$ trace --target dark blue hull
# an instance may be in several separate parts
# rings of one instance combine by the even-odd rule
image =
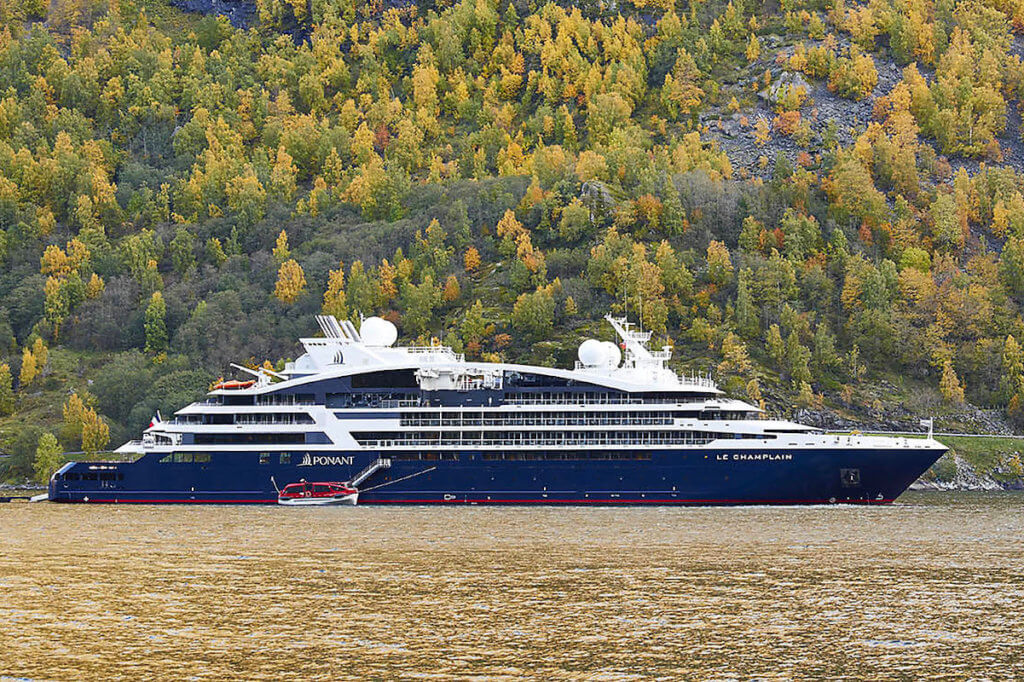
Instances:
[[[383,453],[392,463],[360,484],[359,504],[733,505],[755,504],[891,503],[944,453],[941,448],[750,451],[717,449],[638,452],[635,458],[601,459],[599,451],[584,459],[558,459],[559,453],[547,453],[544,459],[524,455],[523,459],[495,459],[478,452],[463,452],[438,459],[402,459],[400,455]],[[379,457],[376,453],[358,452],[315,453],[314,464],[303,464],[301,452],[293,454],[293,463],[283,463],[278,453],[261,458],[258,452],[215,453],[209,462],[161,462],[162,454],[148,454],[131,463],[84,462],[66,465],[50,482],[50,499],[57,502],[275,504],[276,488],[298,481],[348,481]]]

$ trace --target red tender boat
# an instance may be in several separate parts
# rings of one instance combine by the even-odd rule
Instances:
[[[311,482],[302,481],[286,485],[278,494],[278,504],[292,506],[356,505],[358,498],[358,490],[346,483],[336,482]]]

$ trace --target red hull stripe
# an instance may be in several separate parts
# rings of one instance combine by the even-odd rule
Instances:
[[[701,499],[679,498],[643,499],[639,498],[589,499],[556,499],[552,498],[504,499],[474,499],[445,500],[431,499],[416,499],[360,500],[359,504],[447,504],[470,503],[501,504],[596,504],[600,505],[619,504],[643,504],[664,505],[669,504],[698,505],[733,504],[756,505],[778,504],[782,505],[805,504],[879,504],[892,503],[894,499],[872,500],[842,500],[810,499],[765,500],[757,499]]]
[[[689,499],[667,498],[659,499],[623,498],[609,499],[556,499],[552,498],[496,499],[461,499],[443,500],[432,498],[420,499],[360,500],[359,504],[375,504],[379,505],[398,504],[461,504],[476,503],[496,505],[507,504],[527,504],[610,505],[624,504],[635,505],[766,505],[771,504],[784,505],[807,504],[891,504],[894,499],[872,500],[839,500],[833,501],[821,499],[753,500],[749,499]],[[147,499],[131,498],[105,499],[91,498],[88,503],[104,503],[169,504],[174,503],[197,504],[276,504],[277,498],[263,499],[167,499],[153,498]]]

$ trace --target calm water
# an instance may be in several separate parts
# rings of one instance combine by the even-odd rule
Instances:
[[[257,508],[0,505],[0,675],[37,679],[246,678],[418,678],[693,679],[845,677],[906,678],[933,676],[996,678],[1024,677],[1024,495],[918,493],[884,508],[546,509]]]

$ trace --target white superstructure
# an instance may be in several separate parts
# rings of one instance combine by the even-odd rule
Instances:
[[[205,399],[179,410],[171,420],[154,422],[141,439],[122,446],[121,452],[166,452],[169,460],[207,461],[217,451],[267,450],[267,456],[326,457],[371,451],[385,457],[434,459],[457,458],[459,452],[470,451],[495,459],[564,458],[646,459],[650,452],[727,446],[730,451],[785,452],[822,448],[934,449],[942,446],[932,439],[832,435],[792,421],[766,418],[759,407],[725,396],[708,376],[681,376],[669,367],[670,347],[648,350],[650,335],[611,315],[605,317],[620,341],[584,341],[573,369],[469,361],[446,346],[396,346],[397,330],[388,320],[370,317],[357,326],[325,315],[317,318],[324,336],[300,339],[306,352],[280,372],[234,366],[252,376],[249,382],[221,382]]]

